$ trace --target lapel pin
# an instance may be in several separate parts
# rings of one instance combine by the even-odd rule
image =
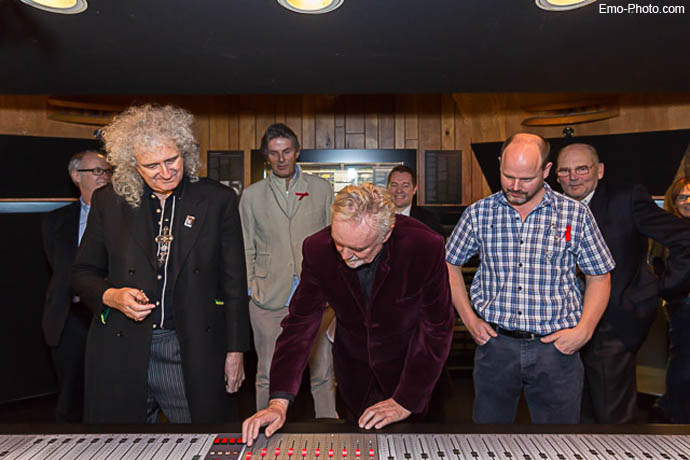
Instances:
[[[190,228],[192,228],[193,225],[195,220],[195,216],[189,215],[187,215],[184,222],[184,226]]]
[[[298,200],[299,201],[300,201],[305,197],[309,195],[309,193],[307,192],[295,192],[295,194],[299,197]]]

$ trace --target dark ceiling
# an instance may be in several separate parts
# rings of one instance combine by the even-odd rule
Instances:
[[[0,0],[0,93],[85,94],[89,93],[166,94],[308,93],[423,93],[521,91],[686,91],[690,89],[690,6],[686,0],[644,1],[644,5],[685,5],[685,14],[600,14],[601,5],[628,5],[628,0],[603,0],[578,10],[557,13],[538,10],[533,0],[346,0],[340,8],[327,15],[302,15],[285,10],[273,0],[88,0],[89,10],[79,15],[57,15],[34,9],[16,0]]]

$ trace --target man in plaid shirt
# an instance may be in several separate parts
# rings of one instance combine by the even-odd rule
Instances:
[[[587,206],[553,191],[545,182],[551,167],[548,141],[537,135],[518,133],[506,140],[501,149],[500,164],[501,191],[473,204],[463,213],[446,246],[453,304],[478,346],[475,354],[474,377],[475,396],[473,418],[476,423],[514,423],[517,405],[523,388],[533,423],[579,423],[583,383],[583,368],[578,351],[590,338],[607,305],[610,292],[610,272],[616,265]],[[481,262],[470,289],[471,304],[463,280],[460,266],[478,252]],[[586,279],[584,294],[578,286],[577,267]]]

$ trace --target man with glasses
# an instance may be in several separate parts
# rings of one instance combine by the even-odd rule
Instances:
[[[590,212],[585,206],[554,191],[544,182],[550,171],[549,143],[538,135],[518,133],[504,141],[499,159],[501,191],[472,204],[462,215],[446,246],[446,256],[453,302],[463,322],[478,345],[473,373],[475,394],[473,418],[476,423],[514,423],[518,401],[523,389],[533,423],[579,423],[583,372],[578,351],[589,339],[608,302],[611,272],[614,263]],[[476,253],[480,253],[480,265],[472,282],[470,303],[460,267]],[[584,295],[577,289],[576,267],[586,275],[586,289]]]
[[[73,155],[68,165],[68,173],[80,192],[80,197],[78,201],[47,214],[42,223],[42,232],[44,249],[53,273],[47,291],[42,323],[45,340],[50,347],[58,385],[58,399],[56,409],[56,421],[63,423],[80,423],[82,419],[84,384],[84,355],[86,347],[86,338],[91,317],[87,309],[69,289],[69,274],[85,229],[93,192],[110,181],[112,169],[102,154],[96,151],[83,151]]]
[[[690,277],[690,226],[658,207],[652,200],[642,185],[616,187],[600,182],[604,175],[604,167],[595,148],[589,144],[576,143],[564,147],[558,154],[556,172],[557,179],[566,195],[589,206],[616,263],[611,275],[611,293],[607,308],[592,337],[581,353],[585,371],[585,383],[582,406],[582,423],[634,423],[637,419],[637,394],[635,368],[636,353],[647,335],[656,311],[659,294],[671,293]],[[670,248],[668,268],[663,279],[657,279],[646,262],[649,237]]]

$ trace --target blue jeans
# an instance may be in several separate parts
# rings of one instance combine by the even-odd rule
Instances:
[[[532,423],[545,424],[579,424],[584,375],[583,366],[578,353],[566,355],[558,351],[553,344],[545,344],[539,340],[519,339],[501,335],[490,339],[485,345],[477,347],[473,371],[475,394],[473,418],[475,423],[509,424],[514,422],[518,403],[523,389],[524,389]]]

